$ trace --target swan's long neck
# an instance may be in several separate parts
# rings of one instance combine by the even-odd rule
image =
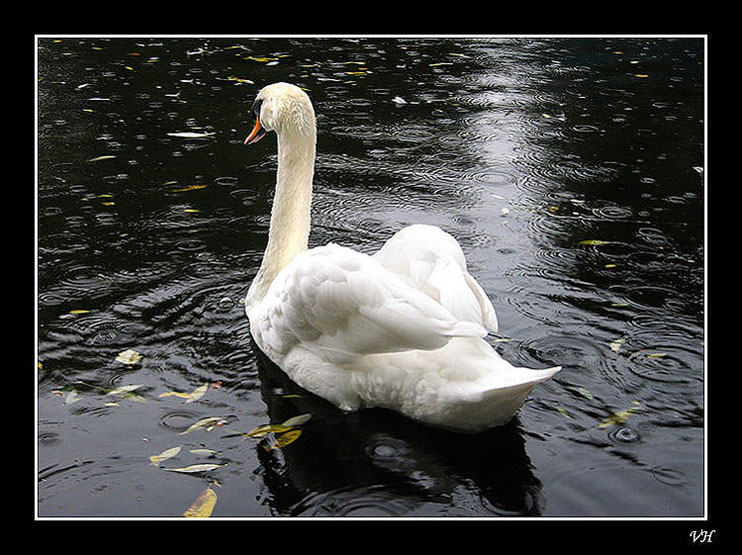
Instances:
[[[260,269],[248,292],[247,303],[259,302],[264,296],[276,275],[298,254],[307,249],[310,224],[311,202],[315,155],[316,131],[312,120],[312,125],[305,128],[290,129],[278,134],[278,164],[276,185],[271,215],[268,241]]]

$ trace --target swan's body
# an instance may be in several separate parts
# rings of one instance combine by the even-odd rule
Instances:
[[[481,287],[467,272],[463,252],[453,237],[434,226],[412,225],[396,233],[373,257],[333,244],[307,250],[316,136],[314,111],[307,95],[294,85],[279,83],[262,88],[253,106],[257,122],[245,144],[257,142],[265,132],[275,130],[278,137],[278,173],[268,241],[261,267],[247,294],[245,304],[251,332],[258,347],[299,385],[348,411],[366,407],[387,407],[424,423],[471,433],[508,422],[535,385],[550,378],[560,367],[543,370],[515,368],[501,358],[483,338],[488,330],[498,330],[494,308]]]

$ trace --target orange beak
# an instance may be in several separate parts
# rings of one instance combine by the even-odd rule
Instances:
[[[244,143],[245,145],[249,145],[257,143],[266,133],[266,130],[261,126],[260,121],[258,117],[256,117],[255,124],[251,132],[245,140]]]

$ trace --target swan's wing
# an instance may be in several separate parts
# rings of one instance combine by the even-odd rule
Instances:
[[[434,226],[416,224],[404,228],[391,237],[374,256],[377,261],[389,270],[401,276],[412,286],[438,302],[458,319],[479,324],[492,331],[497,331],[498,325],[496,314],[493,306],[483,289],[467,271],[463,252],[457,241],[449,234]]]
[[[402,351],[414,349],[438,349],[455,336],[485,336],[487,331],[480,325],[460,321],[441,305],[408,285],[369,256],[333,244],[300,253],[276,278],[263,301],[265,322],[262,327],[274,334],[271,343],[285,345],[286,349],[297,342],[321,355],[325,360],[347,364],[365,354]]]

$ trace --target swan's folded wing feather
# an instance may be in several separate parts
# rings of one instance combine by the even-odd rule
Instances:
[[[402,351],[416,349],[435,349],[443,346],[454,336],[485,336],[486,330],[478,324],[460,321],[441,305],[410,286],[368,256],[336,245],[329,245],[302,253],[284,269],[276,284],[276,294],[267,296],[267,315],[271,328],[294,335],[305,347],[309,345],[327,359],[336,362],[349,362],[365,354]]]
[[[459,244],[452,236],[435,226],[416,224],[402,229],[389,239],[373,257],[386,268],[404,278],[414,287],[438,302],[458,319],[476,323],[496,332],[499,327],[494,307],[479,283],[467,271],[465,257]]]

